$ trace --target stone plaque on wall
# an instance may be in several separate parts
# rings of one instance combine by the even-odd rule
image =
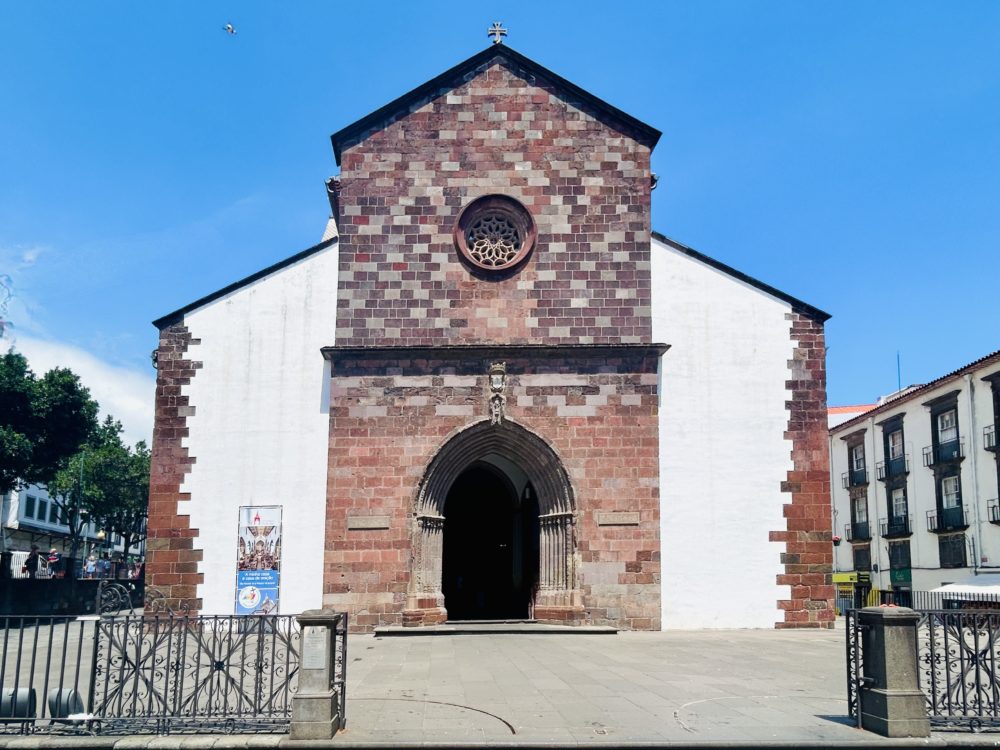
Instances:
[[[363,530],[386,529],[390,528],[390,517],[385,515],[370,516],[349,516],[347,519],[347,530]]]
[[[638,526],[640,523],[640,514],[637,512],[611,511],[607,512],[597,512],[597,524],[600,526]]]

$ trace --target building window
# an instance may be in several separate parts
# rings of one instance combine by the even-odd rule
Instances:
[[[855,472],[863,472],[865,468],[865,463],[864,444],[858,444],[850,447],[849,449],[851,469]]]
[[[961,493],[959,476],[954,475],[942,477],[940,483],[941,489],[942,507],[945,509],[958,508],[961,504]]]
[[[868,520],[867,513],[867,499],[866,494],[858,493],[852,497],[852,520],[854,524],[866,524]]]
[[[903,458],[904,452],[903,433],[902,429],[898,429],[889,433],[887,437],[888,457],[890,461]]]
[[[907,473],[909,469],[907,461],[902,417],[898,415],[882,425],[883,449],[884,460],[877,465],[877,476],[879,480],[888,480],[902,476]]]
[[[36,498],[28,494],[25,499],[25,504],[23,516],[26,518],[34,518],[36,505]]]
[[[967,567],[966,556],[966,542],[964,534],[939,536],[939,545],[940,567],[945,568]]]
[[[871,567],[870,545],[860,545],[853,547],[853,556],[854,570],[861,571],[869,571]]]
[[[958,436],[957,415],[957,410],[953,408],[937,415],[937,432],[938,442],[942,444],[956,441]]]
[[[59,507],[56,503],[52,502],[50,505],[48,520],[50,524],[57,524],[61,522],[60,516],[61,516]]]
[[[908,514],[906,491],[904,487],[899,487],[892,490],[891,498],[892,504],[892,516],[898,518],[905,518]]]
[[[478,198],[466,206],[459,215],[454,231],[454,241],[461,255],[467,262],[480,269],[488,271],[499,271],[513,268],[526,259],[534,244],[537,234],[534,222],[529,212],[519,201],[505,195],[489,195]]]
[[[36,518],[41,521],[45,521],[47,517],[48,511],[48,504],[46,500],[40,499],[38,500],[37,513]]]
[[[909,541],[889,542],[889,552],[890,568],[893,570],[906,569],[911,567],[910,552],[910,545]]]

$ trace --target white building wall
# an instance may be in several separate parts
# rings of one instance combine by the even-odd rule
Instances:
[[[196,412],[187,419],[189,434],[185,444],[196,461],[180,489],[192,498],[179,503],[179,514],[190,514],[190,526],[201,531],[196,543],[205,553],[198,570],[205,575],[198,591],[205,613],[233,613],[236,571],[238,508],[243,505],[280,505],[283,509],[283,538],[279,613],[294,613],[321,606],[322,594],[328,439],[329,368],[319,349],[334,343],[339,249],[334,245],[187,314],[184,321],[199,344],[190,346],[187,357],[204,365],[184,390]]]
[[[790,341],[790,305],[655,240],[652,253],[653,339],[671,345],[662,359],[659,415],[662,579],[662,619],[664,629],[771,627],[783,618],[776,601],[789,598],[789,587],[776,585],[784,544],[769,542],[769,532],[786,529],[782,506],[792,498],[779,490],[791,467],[791,441],[786,439],[789,391],[785,388],[794,344]]]
[[[906,487],[913,532],[909,538],[913,591],[927,591],[948,582],[965,579],[975,573],[1000,572],[1000,526],[990,523],[988,507],[998,496],[996,464],[992,453],[984,449],[983,429],[994,422],[992,390],[981,378],[1000,369],[995,363],[915,394],[910,400],[905,398],[853,425],[839,427],[831,432],[831,466],[834,513],[834,533],[845,537],[845,526],[851,524],[849,491],[843,488],[842,476],[848,469],[847,447],[843,437],[864,429],[866,460],[869,472],[868,513],[872,528],[871,552],[873,568],[871,578],[873,588],[891,589],[888,543],[881,535],[881,522],[889,517],[889,502],[885,482],[877,481],[876,464],[885,459],[882,423],[902,413],[905,445],[910,467]],[[965,459],[961,465],[962,500],[969,526],[966,531],[968,568],[940,568],[938,536],[928,530],[927,515],[938,511],[934,472],[923,464],[923,448],[933,443],[931,413],[924,403],[957,390],[959,435],[964,441]],[[853,570],[852,544],[845,539],[836,550],[835,570],[847,572]]]

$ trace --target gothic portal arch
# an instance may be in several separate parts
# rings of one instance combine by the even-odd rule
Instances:
[[[535,619],[567,621],[582,616],[581,596],[576,586],[575,500],[569,477],[558,456],[549,444],[536,434],[509,420],[495,425],[485,420],[465,429],[447,440],[428,465],[418,489],[413,512],[411,573],[404,624],[417,625],[443,622],[447,617],[442,585],[442,565],[446,504],[450,488],[462,474],[475,465],[490,464],[520,479],[533,493],[538,509],[538,572],[533,611]]]

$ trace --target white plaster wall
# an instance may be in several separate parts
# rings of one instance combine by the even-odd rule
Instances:
[[[662,577],[662,616],[664,629],[772,627],[783,618],[776,601],[789,598],[789,587],[776,585],[784,544],[769,542],[769,532],[786,529],[782,506],[792,498],[779,490],[791,467],[791,441],[784,439],[788,419],[786,382],[793,345],[790,339],[790,305],[655,240],[652,248],[653,340],[671,345],[662,359],[659,415]]]
[[[338,258],[338,245],[333,245],[186,315],[185,324],[200,344],[189,347],[187,357],[204,365],[184,390],[196,412],[186,420],[190,432],[185,444],[196,461],[180,490],[191,493],[191,500],[179,502],[179,513],[190,514],[190,525],[201,532],[196,544],[205,551],[199,570],[205,575],[199,590],[204,613],[234,613],[238,511],[241,505],[281,505],[283,509],[283,541],[279,612],[290,614],[321,606],[323,570],[328,438],[329,367],[319,349],[334,343]]]

